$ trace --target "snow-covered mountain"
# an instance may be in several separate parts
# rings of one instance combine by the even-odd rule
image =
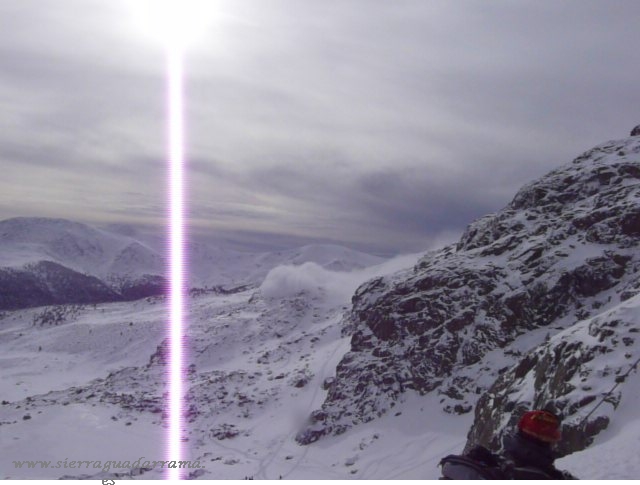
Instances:
[[[411,270],[372,280],[357,290],[346,325],[351,335],[350,351],[342,358],[324,404],[312,414],[312,424],[297,436],[300,443],[310,443],[327,434],[340,434],[357,424],[369,422],[389,412],[411,391],[437,394],[445,412],[469,414],[482,394],[470,440],[497,447],[496,436],[519,415],[516,411],[525,407],[555,406],[566,417],[569,431],[574,429],[606,387],[640,352],[632,333],[638,330],[637,301],[633,299],[640,291],[640,137],[635,136],[599,145],[563,167],[522,188],[506,209],[472,223],[457,244],[427,255]],[[561,450],[566,453],[584,447],[591,437],[610,422],[599,411],[580,430],[583,440],[573,439]],[[607,369],[597,371],[599,353],[610,354]],[[623,383],[616,392],[624,393]]]
[[[497,449],[500,435],[516,420],[521,409],[550,406],[564,416],[566,430],[559,465],[582,478],[638,478],[640,373],[633,366],[640,358],[640,135],[601,144],[568,164],[523,187],[505,209],[472,223],[456,245],[386,263],[336,247],[309,247],[294,251],[256,255],[228,252],[200,240],[191,249],[193,277],[206,286],[222,280],[236,291],[192,291],[186,345],[188,356],[185,421],[187,457],[203,467],[186,470],[190,478],[217,479],[335,479],[437,479],[439,459],[478,442]],[[149,462],[165,459],[163,419],[166,366],[166,302],[163,296],[136,301],[48,306],[0,312],[0,468],[3,478],[162,478],[163,470]],[[5,263],[12,272],[43,261],[66,268],[64,259],[29,259],[24,240],[18,264]],[[50,461],[56,468],[27,464],[25,460]],[[66,467],[71,460],[90,460],[92,465]],[[130,461],[122,467],[103,465],[106,460]],[[76,264],[72,270],[103,282]]]
[[[0,309],[13,309],[51,304],[82,304],[134,299],[161,294],[166,286],[163,258],[152,249],[131,238],[111,233],[79,223],[61,219],[33,218],[15,218],[0,222]]]
[[[22,267],[27,264],[48,261],[54,262],[77,272],[105,279],[112,275],[121,275],[162,274],[164,270],[163,261],[157,252],[132,238],[105,231],[83,224],[62,219],[36,218],[19,217],[0,221],[0,267]]]
[[[164,248],[152,246],[129,235],[125,235],[62,219],[30,218],[15,218],[0,222],[0,309],[12,309],[53,304],[78,304],[126,301],[163,294],[167,286]],[[312,245],[285,251],[255,254],[239,252],[195,239],[190,241],[187,251],[189,262],[189,283],[192,288],[221,288],[229,290],[235,287],[258,286],[272,268],[282,265],[295,265],[312,262],[329,269],[349,270],[361,268],[380,262],[381,258],[335,245]]]

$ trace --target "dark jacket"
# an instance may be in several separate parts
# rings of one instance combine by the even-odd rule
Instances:
[[[559,470],[554,465],[555,456],[551,445],[525,436],[518,432],[505,436],[503,440],[503,451],[499,454],[494,453],[482,446],[477,446],[469,450],[463,455],[448,455],[439,462],[442,469],[442,479],[475,480],[479,479],[502,480],[556,480],[577,479],[568,472]]]
[[[554,463],[556,457],[551,445],[525,436],[518,432],[504,436],[503,442],[503,454],[505,462],[503,466],[503,470],[507,479],[577,479],[566,471],[562,471],[555,468]]]

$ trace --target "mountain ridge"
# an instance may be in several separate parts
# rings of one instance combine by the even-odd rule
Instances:
[[[19,217],[0,221],[0,309],[13,309],[54,304],[99,303],[113,301],[126,301],[165,294],[167,287],[165,255],[134,237],[110,232],[77,222],[61,219]],[[299,248],[268,253],[240,253],[196,240],[190,242],[187,248],[190,288],[215,288],[225,292],[240,287],[257,287],[273,268],[282,265],[297,265],[312,261],[325,268],[340,271],[351,271],[379,263],[383,259],[336,245],[309,245]],[[74,297],[73,287],[76,294],[84,297]]]
[[[310,424],[296,438],[305,445],[329,434],[341,434],[356,425],[379,418],[398,404],[409,390],[423,394],[438,393],[444,410],[459,414],[471,412],[478,400],[501,374],[516,364],[527,351],[543,344],[545,338],[610,309],[640,292],[640,259],[636,251],[640,237],[640,136],[601,143],[569,163],[524,186],[504,209],[470,224],[458,243],[424,256],[412,270],[367,282],[355,292],[351,312],[344,322],[345,331],[351,335],[351,349],[337,366],[336,375],[323,406],[311,415]],[[517,341],[525,339],[528,343],[523,349]]]

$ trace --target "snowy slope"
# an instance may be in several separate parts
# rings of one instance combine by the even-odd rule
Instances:
[[[640,372],[636,371],[627,378],[621,398],[615,413],[611,413],[611,421],[606,430],[600,433],[590,447],[583,451],[565,457],[557,462],[560,467],[574,471],[578,477],[607,480],[636,480],[640,478],[640,464],[636,458],[640,449],[640,416],[638,412],[638,402],[640,402]]]
[[[307,417],[326,397],[326,381],[334,376],[336,366],[349,344],[349,338],[341,336],[340,320],[350,294],[345,292],[340,299],[326,291],[332,286],[344,284],[344,274],[328,272],[320,278],[312,271],[306,278],[300,274],[286,282],[277,299],[263,296],[261,288],[231,295],[206,294],[191,299],[190,362],[193,366],[189,383],[189,457],[205,466],[201,479],[398,479],[437,479],[437,463],[444,455],[462,450],[472,414],[457,415],[444,412],[438,394],[422,396],[410,390],[390,414],[337,436],[328,437],[307,447],[296,444],[295,436],[306,424]],[[114,460],[164,460],[160,408],[163,390],[162,340],[166,301],[155,299],[76,308],[63,315],[63,322],[54,326],[31,326],[46,309],[29,309],[4,314],[0,322],[0,353],[3,371],[0,387],[5,404],[0,406],[0,468],[3,478],[114,477],[114,472],[126,475],[130,471],[89,469],[15,469],[13,460]],[[609,429],[600,435],[592,448],[560,460],[560,465],[582,477],[612,478],[602,460],[617,464],[614,477],[633,478],[640,476],[640,465],[619,450],[637,451],[638,417],[634,404],[640,387],[637,373],[632,375]],[[415,258],[351,274],[351,286],[366,278],[416,263]],[[133,471],[133,478],[162,479],[161,469]],[[287,271],[303,273],[309,269],[301,266]]]
[[[633,378],[624,378],[640,361],[640,296],[635,296],[598,315],[580,322],[550,338],[523,356],[518,364],[502,374],[480,399],[476,407],[474,424],[468,436],[469,446],[480,443],[491,448],[499,448],[501,433],[515,424],[520,410],[535,408],[552,408],[563,417],[563,441],[557,451],[563,455],[586,448],[593,442],[602,439],[599,433],[606,428],[611,433],[610,424],[624,422],[629,416],[617,413],[621,403],[634,399],[638,391]]]
[[[104,279],[112,274],[123,275],[162,274],[163,270],[162,258],[152,249],[129,237],[114,234],[79,223],[61,219],[33,218],[15,218],[0,221],[0,267],[22,267],[29,263],[35,263],[41,261],[52,261],[79,272]]]
[[[310,411],[319,405],[326,393],[323,382],[334,374],[336,364],[348,347],[340,323],[351,292],[334,293],[332,287],[354,288],[372,276],[416,263],[417,255],[363,270],[344,273],[303,265],[285,267],[286,278],[267,277],[262,288],[228,295],[205,294],[192,298],[190,318],[189,444],[191,457],[207,464],[202,478],[318,478],[417,477],[434,464],[422,463],[426,450],[462,446],[461,432],[468,424],[445,426],[414,435],[400,450],[395,444],[413,428],[413,418],[427,419],[434,407],[421,401],[407,407],[406,413],[347,437],[334,439],[332,447],[302,448],[293,439],[305,422]],[[129,303],[66,307],[54,325],[40,324],[55,307],[6,312],[0,320],[0,356],[4,372],[0,384],[5,402],[0,408],[0,464],[4,478],[29,478],[91,475],[94,479],[105,475],[100,472],[67,469],[63,472],[15,470],[13,460],[114,459],[134,459],[142,455],[163,459],[163,451],[152,445],[159,442],[164,373],[163,332],[166,303],[161,297]],[[69,427],[58,453],[51,446],[51,432],[59,436],[63,428]],[[129,432],[133,441],[122,450],[116,442]],[[90,426],[95,426],[100,440],[85,441]],[[277,298],[266,296],[278,281],[283,285]],[[160,469],[143,473],[141,478],[161,478]],[[69,424],[74,415],[82,416],[75,428]]]

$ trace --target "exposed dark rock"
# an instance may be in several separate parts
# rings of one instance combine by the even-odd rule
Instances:
[[[322,384],[322,389],[325,390],[329,390],[335,381],[335,378],[333,377],[329,377],[325,379]]]
[[[231,424],[224,423],[211,430],[211,436],[218,440],[231,439],[239,435],[239,431],[236,426]]]
[[[630,370],[631,364],[627,354],[618,350],[618,343],[633,333],[634,323],[619,319],[618,314],[624,315],[623,308],[589,321],[583,321],[564,331],[526,356],[519,364],[501,376],[477,403],[474,424],[469,433],[466,449],[479,444],[498,451],[503,433],[514,425],[522,411],[535,408],[540,409],[547,408],[564,417],[563,438],[557,449],[560,456],[583,449],[591,443],[595,435],[605,429],[610,420],[609,415],[617,406],[620,400],[620,388],[615,388],[625,379],[616,379]],[[600,408],[596,407],[603,398],[609,404]],[[511,416],[505,427],[504,416]]]
[[[149,360],[148,367],[155,365],[164,366],[168,365],[169,349],[169,339],[165,338],[157,347],[155,352],[151,355]]]

